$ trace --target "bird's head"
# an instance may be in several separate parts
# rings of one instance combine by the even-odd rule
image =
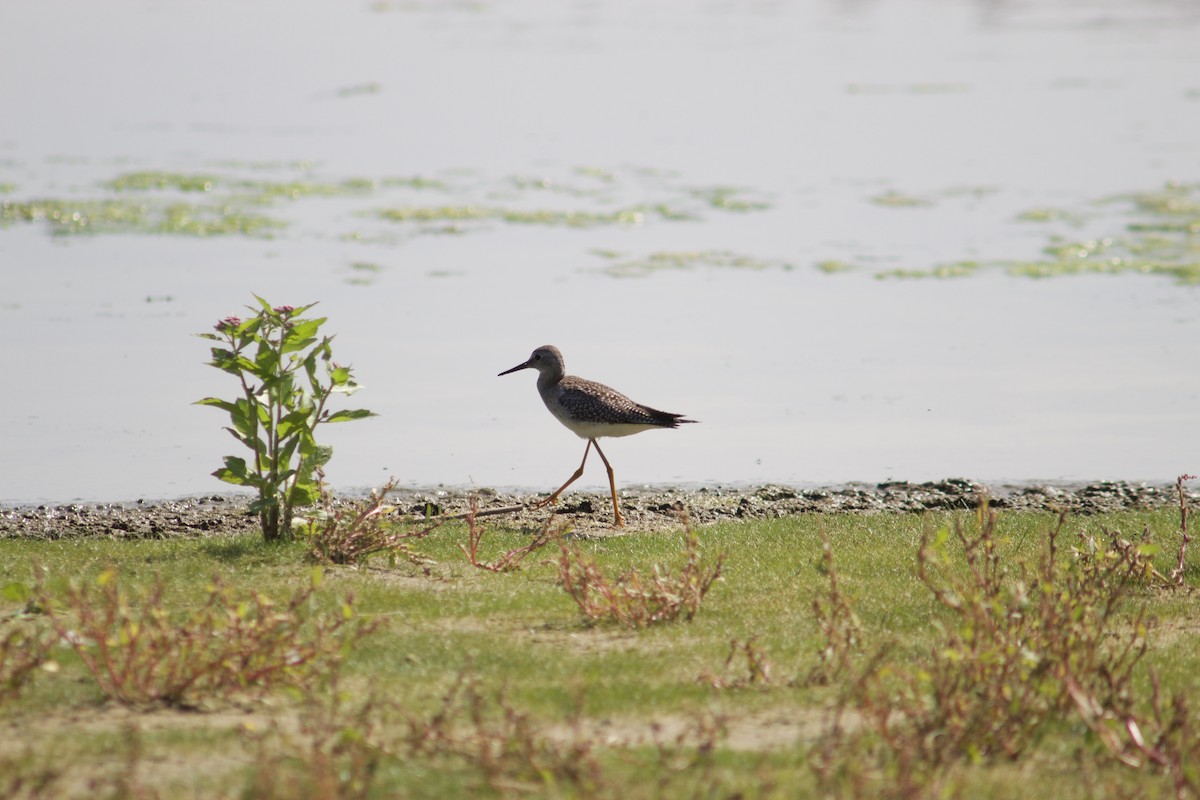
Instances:
[[[562,354],[555,346],[545,345],[534,350],[528,360],[498,374],[498,376],[506,375],[523,369],[532,368],[543,374],[548,373],[561,375],[564,370],[564,364]]]

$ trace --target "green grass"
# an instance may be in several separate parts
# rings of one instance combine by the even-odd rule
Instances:
[[[891,658],[902,664],[923,656],[940,641],[938,627],[954,621],[916,577],[916,555],[923,531],[972,520],[971,514],[816,516],[714,525],[699,530],[706,560],[725,552],[724,578],[709,592],[695,620],[634,630],[584,623],[570,598],[557,586],[554,544],[528,558],[519,572],[495,574],[470,568],[458,548],[466,528],[450,524],[414,546],[436,562],[428,569],[375,557],[367,569],[326,568],[319,601],[333,614],[345,593],[354,594],[358,613],[381,627],[352,652],[340,682],[352,707],[372,688],[391,710],[374,736],[391,743],[415,720],[429,720],[464,671],[476,681],[481,719],[502,720],[505,707],[525,717],[534,738],[550,747],[541,774],[513,767],[489,787],[485,769],[461,753],[381,758],[368,796],[436,797],[476,792],[556,797],[585,795],[794,797],[814,792],[818,782],[809,763],[828,705],[848,688],[845,680],[818,687],[806,682],[824,642],[813,612],[813,599],[829,594],[820,535],[823,528],[832,543],[840,587],[861,620],[867,650],[890,642]],[[200,714],[163,709],[131,712],[107,704],[77,658],[61,647],[53,653],[60,670],[42,674],[4,707],[0,770],[29,777],[42,765],[60,771],[55,785],[66,795],[95,778],[112,782],[123,776],[170,797],[200,777],[201,783],[178,796],[236,796],[263,769],[303,782],[314,768],[311,738],[296,721],[304,700],[283,692],[247,706],[231,703]],[[303,544],[268,545],[253,537],[212,537],[164,541],[0,540],[0,583],[32,583],[35,564],[55,580],[92,580],[113,565],[128,584],[145,585],[162,576],[171,608],[187,609],[201,602],[213,574],[235,586],[282,598],[309,580]],[[972,797],[1093,796],[1079,769],[1117,796],[1172,796],[1170,780],[1147,768],[1135,771],[1116,765],[1079,722],[1066,715],[1020,759],[955,760],[939,772],[937,787]],[[1157,620],[1135,683],[1144,692],[1153,666],[1167,694],[1200,689],[1193,590],[1200,581],[1200,568],[1190,556],[1183,589],[1141,588],[1125,604],[1124,614],[1143,604]],[[683,532],[580,540],[579,547],[609,574],[682,563]],[[1079,533],[1115,529],[1134,539],[1146,528],[1160,548],[1154,566],[1167,575],[1178,552],[1179,512],[1166,510],[1070,518],[1060,540],[1068,551]],[[1005,564],[1036,558],[1055,517],[1045,513],[1001,513],[996,542]],[[724,676],[734,683],[747,673],[744,658],[725,663],[732,642],[752,639],[771,664],[771,683],[718,690],[700,676]],[[483,545],[491,554],[526,543],[529,535],[494,523]],[[576,708],[589,745],[586,754],[563,755]],[[728,733],[710,750],[695,747],[706,717],[718,720]],[[568,764],[595,764],[597,779],[575,783],[554,771]],[[136,767],[116,768],[132,751],[125,728],[138,729]],[[4,601],[0,611],[6,619],[23,605]],[[873,796],[879,782],[860,793],[843,787],[846,796]],[[357,752],[344,741],[331,758]],[[456,724],[470,727],[465,711]]]

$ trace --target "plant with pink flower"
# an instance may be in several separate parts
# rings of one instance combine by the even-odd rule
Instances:
[[[315,305],[274,307],[255,294],[260,307],[244,320],[236,316],[225,317],[214,326],[215,333],[199,333],[200,337],[216,341],[209,364],[238,378],[241,394],[235,401],[208,396],[196,404],[216,407],[228,413],[232,424],[224,429],[253,452],[251,460],[226,455],[223,467],[211,474],[227,483],[254,488],[259,495],[251,508],[259,514],[264,538],[271,541],[290,538],[294,508],[313,505],[320,497],[319,470],[329,461],[333,448],[316,443],[315,432],[318,425],[375,416],[365,409],[331,411],[325,407],[334,394],[350,395],[359,389],[350,367],[332,362],[331,336],[318,336],[318,330],[327,318],[304,318],[304,314]]]

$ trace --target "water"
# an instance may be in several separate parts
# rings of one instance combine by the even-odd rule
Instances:
[[[331,482],[345,488],[379,484],[392,474],[405,483],[554,488],[575,468],[584,447],[544,411],[528,374],[494,377],[546,342],[564,350],[569,370],[704,424],[605,444],[620,483],[823,483],[967,476],[983,480],[1167,479],[1198,470],[1200,288],[1133,273],[1027,280],[990,266],[962,279],[879,280],[876,273],[963,261],[1038,260],[1050,239],[1123,234],[1137,209],[1102,199],[1200,180],[1200,13],[1192,3],[687,2],[461,3],[75,3],[12,7],[0,36],[5,119],[0,131],[0,200],[227,203],[289,224],[272,238],[114,233],[56,236],[44,222],[0,227],[0,332],[10,376],[0,407],[4,448],[0,502],[111,500],[224,491],[208,473],[239,446],[220,431],[221,414],[189,403],[235,388],[209,366],[199,333],[261,294],[278,304],[320,301],[340,359],[352,362],[365,389],[353,400],[382,416],[329,429]],[[602,214],[660,203],[693,217],[579,227],[498,220],[395,223],[378,218],[380,209],[486,207],[508,212],[554,209]],[[435,189],[383,182],[376,190],[250,203],[265,184],[418,177],[439,182]],[[213,192],[116,192],[105,183],[137,171],[217,176]],[[1016,220],[1032,208],[1064,209],[1080,219],[1040,225]],[[645,269],[660,252],[708,254],[680,269]],[[724,186],[747,210],[718,208]],[[814,268],[821,261],[851,265],[835,275]],[[604,485],[596,464],[579,485]]]

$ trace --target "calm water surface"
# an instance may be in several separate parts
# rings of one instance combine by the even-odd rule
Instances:
[[[238,446],[221,431],[221,414],[189,403],[235,387],[209,366],[200,332],[260,294],[279,304],[320,301],[339,359],[352,362],[365,389],[353,400],[382,416],[329,429],[331,482],[343,489],[378,484],[393,474],[404,483],[553,488],[571,473],[584,447],[542,408],[529,373],[495,377],[544,342],[560,346],[572,372],[611,384],[640,401],[701,419],[704,424],[606,444],[621,484],[874,481],[963,475],[983,480],[1169,479],[1200,467],[1200,289],[1158,275],[1090,275],[1034,280],[989,267],[958,279],[879,279],[878,274],[954,263],[1037,260],[1056,235],[1068,241],[1123,233],[1138,211],[1117,197],[1200,180],[1200,9],[1192,2],[520,2],[65,2],[11,6],[0,34],[0,201],[108,201],[158,208],[177,202],[233,207],[287,224],[270,236],[157,234],[141,228],[65,236],[43,221],[0,226],[0,333],[10,377],[0,405],[0,502],[119,500],[225,490],[207,474]],[[215,177],[210,191],[120,191],[110,182],[133,173]],[[522,215],[550,210],[595,215],[586,227]],[[433,220],[389,222],[380,211],[417,208]],[[1019,220],[1031,208],[1064,212],[1048,224]],[[306,183],[293,199],[252,195]],[[487,219],[461,219],[466,208],[493,210]],[[604,484],[598,463],[579,485]]]

